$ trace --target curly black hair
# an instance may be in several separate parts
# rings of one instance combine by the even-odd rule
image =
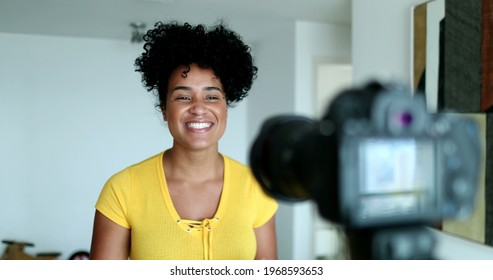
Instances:
[[[243,100],[247,95],[257,74],[257,68],[254,63],[251,53],[251,48],[243,42],[239,34],[229,29],[221,22],[209,28],[201,24],[194,26],[188,23],[180,23],[174,20],[166,24],[159,21],[143,37],[145,43],[143,47],[145,51],[135,61],[136,71],[142,73],[142,82],[148,91],[157,90],[159,101],[158,107],[164,108],[166,102],[168,81],[171,73],[179,66],[188,66],[195,62],[199,67],[212,69],[223,85],[228,106]]]

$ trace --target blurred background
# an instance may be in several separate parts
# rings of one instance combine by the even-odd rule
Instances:
[[[154,108],[155,98],[142,87],[139,74],[134,71],[133,61],[143,51],[139,33],[152,27],[155,22],[173,20],[212,24],[221,19],[241,35],[252,48],[259,72],[249,97],[229,111],[228,127],[220,145],[220,151],[247,165],[250,146],[262,123],[269,116],[280,113],[296,114],[317,117],[322,114],[331,98],[343,88],[364,83],[371,79],[400,82],[412,87],[411,39],[412,7],[425,1],[418,0],[266,0],[0,0],[0,239],[32,242],[36,246],[27,248],[26,252],[59,251],[62,259],[67,259],[73,252],[90,249],[95,202],[104,183],[115,172],[160,152],[171,146],[171,138],[159,112]],[[311,201],[294,205],[282,203],[277,218],[279,258],[284,259],[323,259],[344,258],[344,247],[334,226],[321,220]]]

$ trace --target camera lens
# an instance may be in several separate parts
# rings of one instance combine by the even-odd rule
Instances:
[[[300,169],[298,156],[299,152],[304,152],[297,147],[299,142],[306,138],[306,132],[308,128],[312,127],[315,121],[307,118],[295,116],[282,115],[273,117],[266,121],[262,127],[258,136],[252,147],[250,154],[250,161],[253,173],[263,188],[265,192],[274,197],[288,201],[296,201],[308,199],[310,195],[305,189],[298,173]]]

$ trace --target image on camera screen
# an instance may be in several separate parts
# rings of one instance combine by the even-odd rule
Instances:
[[[434,146],[432,141],[422,140],[411,138],[398,139],[392,138],[370,138],[362,141],[359,146],[359,165],[360,175],[359,179],[360,211],[361,219],[403,216],[415,216],[424,213],[433,207],[434,197],[437,193],[434,189],[436,167]]]

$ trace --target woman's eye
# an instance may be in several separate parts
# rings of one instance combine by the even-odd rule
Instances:
[[[208,101],[212,101],[210,102],[216,101],[220,99],[219,96],[213,95],[209,95],[211,96],[207,96],[206,99]]]
[[[175,98],[177,99],[175,100],[182,101],[189,101],[190,99],[190,97],[186,96],[179,96]]]

